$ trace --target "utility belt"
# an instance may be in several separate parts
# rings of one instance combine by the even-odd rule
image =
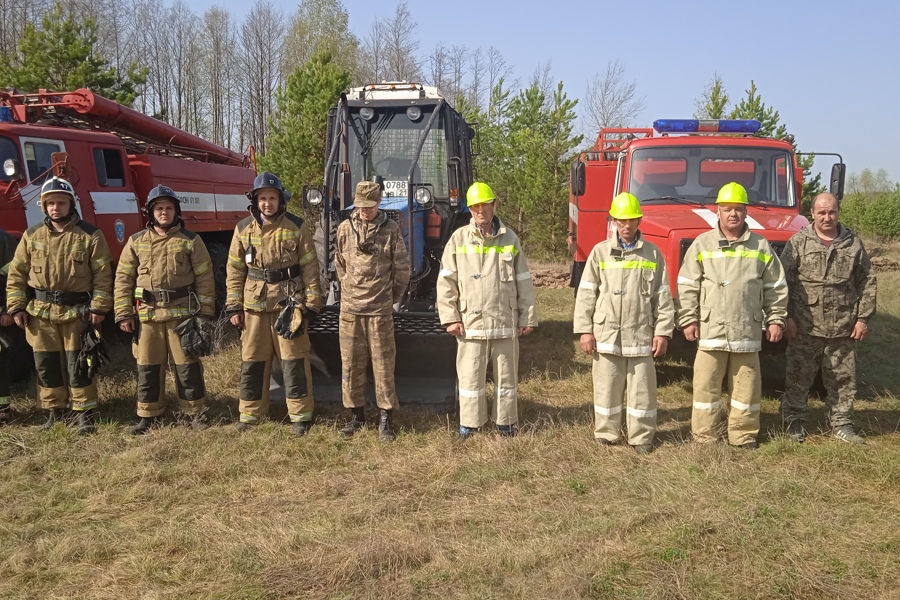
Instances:
[[[89,292],[73,292],[61,290],[43,290],[28,287],[27,297],[31,299],[35,299],[40,301],[62,306],[74,306],[89,303],[92,297]]]
[[[165,289],[157,290],[151,290],[140,288],[135,288],[134,298],[139,301],[148,305],[167,304],[179,299],[187,297],[193,290],[192,285],[187,285],[169,290]]]
[[[248,271],[248,278],[252,280],[260,280],[269,283],[279,283],[299,276],[303,273],[300,265],[293,265],[289,267],[280,269],[261,269],[250,267]]]

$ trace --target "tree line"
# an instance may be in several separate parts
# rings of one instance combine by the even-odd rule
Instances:
[[[476,159],[477,176],[491,183],[501,200],[501,216],[518,230],[535,255],[560,256],[565,253],[569,166],[580,151],[591,147],[601,126],[632,126],[646,104],[620,61],[614,58],[586,83],[581,131],[577,123],[577,98],[571,97],[563,82],[554,79],[550,62],[540,64],[526,81],[515,78],[512,66],[494,46],[473,48],[441,42],[424,52],[415,35],[417,23],[404,0],[358,35],[349,29],[349,14],[339,0],[304,0],[288,15],[266,0],[256,0],[242,21],[217,6],[198,15],[184,0],[0,0],[0,83],[25,91],[86,87],[199,136],[235,150],[257,149],[261,166],[282,174],[288,188],[298,192],[303,184],[321,180],[324,157],[325,115],[346,87],[385,80],[417,81],[438,87],[451,104],[478,127],[481,151]],[[763,102],[753,81],[741,99],[732,106],[721,78],[716,74],[697,101],[697,118],[757,118],[764,123],[760,135],[780,136],[787,133],[777,111]],[[823,187],[818,176],[811,176],[812,157],[804,159],[806,200]]]

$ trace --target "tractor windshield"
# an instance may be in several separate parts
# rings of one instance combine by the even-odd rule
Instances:
[[[793,166],[792,156],[784,150],[762,147],[709,146],[689,146],[642,148],[636,149],[631,153],[628,190],[643,203],[677,203],[687,201],[702,203],[714,203],[720,187],[730,182],[738,182],[747,189],[750,204],[791,207],[796,205],[796,193],[794,189]]]
[[[406,197],[409,171],[414,162],[417,143],[430,118],[434,106],[422,105],[416,119],[416,111],[407,110],[407,106],[395,107],[373,107],[371,118],[365,119],[358,106],[350,108],[349,158],[353,187],[360,181],[379,175],[385,179],[385,196]],[[420,155],[413,172],[413,183],[431,184],[437,198],[448,196],[447,167],[447,120],[442,110],[428,133]]]

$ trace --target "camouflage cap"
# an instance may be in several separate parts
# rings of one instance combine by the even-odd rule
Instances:
[[[377,183],[368,181],[361,181],[357,186],[354,201],[354,206],[360,208],[366,208],[377,207],[382,198],[381,186]]]

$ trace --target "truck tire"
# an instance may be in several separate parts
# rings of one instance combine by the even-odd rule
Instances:
[[[215,311],[217,315],[221,315],[225,309],[226,291],[226,269],[228,253],[228,249],[223,243],[210,243],[207,248],[211,259],[215,283],[215,292],[216,304]]]

